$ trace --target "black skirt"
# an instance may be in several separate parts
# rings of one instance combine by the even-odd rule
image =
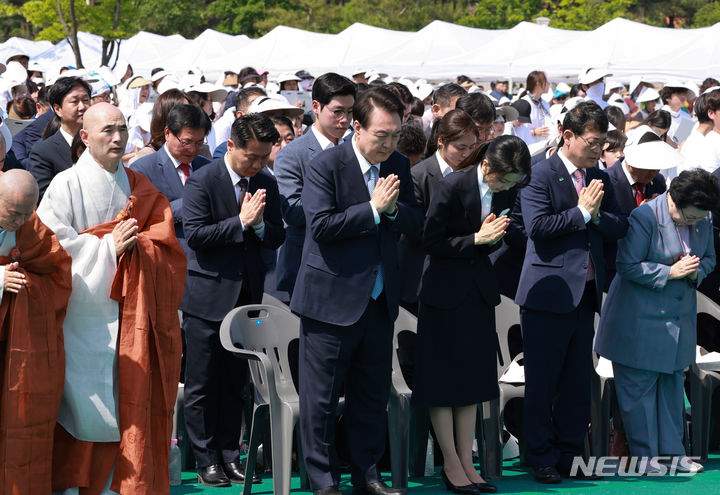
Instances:
[[[460,305],[452,309],[442,309],[420,302],[418,320],[417,352],[414,369],[412,402],[427,407],[460,407],[479,403],[497,398],[499,394],[497,378],[497,358],[498,342],[496,333],[494,308],[488,306],[478,290],[470,292]]]

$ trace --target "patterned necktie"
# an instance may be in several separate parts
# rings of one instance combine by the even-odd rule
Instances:
[[[248,187],[248,180],[249,179],[243,178],[238,182],[238,186],[240,191],[238,197],[238,208],[239,212],[241,210],[245,195],[247,191]]]
[[[0,246],[3,243],[6,236],[7,232],[5,229],[1,228],[0,229]]]
[[[178,169],[182,171],[184,177],[182,181],[184,185],[190,175],[191,169],[189,164],[185,163],[181,163],[178,167]]]
[[[584,186],[584,174],[581,169],[577,169],[573,174],[574,178],[574,182],[575,188],[579,196],[581,191]],[[592,279],[594,275],[594,266],[589,251],[588,253],[588,269],[586,279],[588,281]]]
[[[371,165],[367,173],[367,185],[368,191],[371,197],[376,186],[378,178],[378,173],[377,166]],[[371,295],[372,299],[376,300],[382,292],[383,288],[382,263],[378,264],[378,271]]]
[[[640,206],[644,200],[643,187],[642,185],[636,182],[636,183],[632,185],[635,190],[634,195],[636,206]]]

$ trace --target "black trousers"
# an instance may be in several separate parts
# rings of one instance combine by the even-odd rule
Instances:
[[[248,379],[248,369],[246,361],[225,350],[220,343],[219,334],[220,322],[208,321],[184,312],[183,317],[183,326],[186,342],[186,359],[184,401],[184,410],[187,432],[199,468],[214,464],[236,461],[239,457],[239,443],[242,425],[243,403],[242,399],[243,389]]]
[[[300,402],[300,423],[303,453],[311,487],[315,490],[338,484],[340,476],[335,441],[335,423],[338,400],[344,383],[345,398],[344,421],[353,485],[360,486],[379,481],[377,465],[383,454],[386,442],[387,421],[386,410],[391,383],[393,323],[389,317],[383,295],[376,301],[371,300],[359,321],[350,326],[342,327],[302,317],[299,360]]]
[[[578,307],[566,314],[551,313],[522,308],[520,312],[523,341],[525,376],[524,431],[527,442],[526,462],[532,467],[537,468],[552,466],[563,472],[569,472],[574,457],[582,454],[590,420],[592,356],[592,346],[594,331],[594,319],[596,304],[594,282],[586,284],[585,292]]]

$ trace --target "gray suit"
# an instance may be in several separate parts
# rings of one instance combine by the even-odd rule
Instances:
[[[304,167],[323,149],[311,129],[303,135],[278,152],[274,162],[274,171],[280,195],[282,216],[287,226],[285,243],[280,247],[276,274],[278,290],[292,292],[300,265],[305,234],[305,217],[303,209],[301,196],[304,178]]]
[[[594,345],[595,351],[613,362],[618,398],[628,436],[631,454],[636,456],[675,455],[685,453],[682,444],[683,370],[694,362],[696,339],[696,287],[715,266],[711,222],[706,218],[691,226],[689,238],[691,253],[701,258],[697,283],[687,279],[669,280],[670,266],[682,256],[680,237],[668,211],[666,193],[632,211],[627,236],[618,242],[617,275],[611,285],[603,310]]]

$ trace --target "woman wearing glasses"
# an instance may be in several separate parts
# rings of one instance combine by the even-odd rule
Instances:
[[[497,338],[495,332],[494,308],[500,301],[497,280],[488,255],[498,245],[508,225],[507,209],[513,202],[511,193],[507,191],[530,175],[530,154],[524,142],[515,136],[501,136],[476,148],[464,163],[472,165],[439,181],[428,209],[423,238],[423,246],[429,255],[429,261],[423,274],[419,305],[417,351],[414,373],[413,402],[429,408],[431,420],[444,458],[442,475],[448,490],[458,493],[496,492],[496,488],[482,479],[472,464],[472,448],[478,403],[498,397],[497,368]]]
[[[684,370],[694,362],[696,342],[696,288],[713,269],[715,262],[711,223],[707,212],[717,208],[720,201],[720,191],[716,179],[703,169],[684,171],[672,181],[668,191],[633,210],[629,218],[629,227],[626,237],[619,241],[616,266],[617,274],[611,285],[602,313],[594,344],[595,352],[612,361],[618,399],[631,456],[651,458],[645,472],[659,469],[652,459],[657,456],[677,456],[684,459],[676,465],[679,472],[700,472],[703,466],[686,458],[683,444]]]

